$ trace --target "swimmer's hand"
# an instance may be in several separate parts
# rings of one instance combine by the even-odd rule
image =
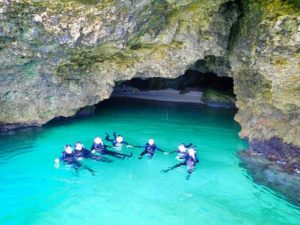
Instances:
[[[170,153],[168,152],[164,152],[165,155],[168,155]]]
[[[60,164],[60,160],[61,159],[57,158],[53,161],[55,162],[54,166],[55,168],[59,168]]]
[[[91,153],[95,153],[97,151],[93,150],[92,149]]]
[[[76,159],[79,160],[79,161],[83,159],[83,157],[80,157]]]
[[[133,146],[129,145],[125,146],[128,148],[133,148]]]

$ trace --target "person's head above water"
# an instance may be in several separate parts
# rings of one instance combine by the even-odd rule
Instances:
[[[83,148],[83,147],[82,143],[78,142],[76,142],[75,145],[75,149],[78,150],[82,150]]]
[[[186,152],[187,149],[184,144],[182,144],[178,146],[178,150],[181,152]]]
[[[155,143],[154,139],[149,139],[148,142],[149,145],[153,145]]]
[[[95,137],[94,142],[94,143],[99,144],[103,144],[103,142],[101,138],[99,137]]]
[[[191,157],[195,158],[196,150],[196,148],[194,147],[192,147],[188,149],[188,152]]]
[[[71,154],[73,150],[71,146],[72,145],[65,145],[64,150],[66,153]]]
[[[123,136],[119,135],[116,137],[116,142],[118,143],[122,143],[124,140]]]

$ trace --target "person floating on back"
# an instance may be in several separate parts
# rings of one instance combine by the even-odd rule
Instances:
[[[142,157],[146,154],[150,160],[151,157],[152,158],[156,150],[157,150],[166,154],[169,154],[165,151],[164,151],[158,147],[157,146],[155,143],[154,139],[149,139],[147,143],[143,146],[134,146],[137,147],[143,147],[145,148],[143,152],[140,154],[138,158],[141,159],[142,159]]]
[[[171,154],[172,153],[177,153],[176,159],[179,161],[184,161],[186,157],[186,156],[188,153],[188,148],[192,146],[192,143],[191,143],[187,145],[183,143],[184,144],[180,144],[176,150],[168,152]]]
[[[105,145],[100,137],[96,137],[94,140],[94,142],[91,148],[92,153],[98,152],[99,154],[104,155],[110,155],[117,158],[122,159],[124,159],[126,157],[131,157],[132,155],[132,153],[128,154],[123,154],[118,152],[107,150],[107,146],[108,147],[110,146]]]
[[[173,166],[168,168],[161,171],[162,172],[166,173],[176,168],[183,166],[187,166],[188,169],[186,179],[188,180],[193,172],[195,168],[197,162],[198,164],[199,160],[196,153],[196,146],[195,146],[193,147],[188,148],[187,153],[185,156],[185,158],[184,162],[181,162]]]
[[[68,165],[72,166],[75,170],[77,175],[78,175],[79,168],[82,168],[88,170],[93,175],[95,175],[95,171],[90,168],[86,166],[82,166],[82,165],[76,158],[75,153],[74,153],[72,148],[71,145],[65,145],[64,150],[62,153],[62,155],[60,158],[56,158],[55,161],[56,167],[59,167],[60,160]]]
[[[123,147],[121,146],[126,145],[127,148],[132,147],[128,142],[124,141],[124,139],[122,135],[117,135],[115,131],[113,134],[114,139],[113,137],[113,140],[108,133],[106,133],[106,137],[105,140],[111,142],[114,147]]]
[[[105,162],[111,162],[113,161],[103,156],[99,156],[90,152],[88,149],[84,148],[84,147],[81,142],[76,142],[75,145],[75,149],[74,154],[77,160],[82,160],[84,158],[91,158],[89,159]]]

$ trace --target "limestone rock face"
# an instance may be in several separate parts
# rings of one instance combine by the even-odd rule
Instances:
[[[41,125],[58,116],[71,116],[82,107],[95,104],[109,97],[116,81],[121,80],[128,80],[134,77],[163,77],[174,78],[182,74],[198,60],[205,59],[206,55],[218,58],[226,58],[228,41],[231,27],[236,22],[238,14],[238,8],[232,0],[186,0],[182,1],[166,0],[159,1],[147,0],[126,0],[122,1],[110,0],[83,0],[79,1],[63,0],[0,0],[0,122],[2,130],[17,127],[33,125]]]
[[[239,109],[235,119],[241,124],[242,130],[239,135],[244,138],[249,138],[251,148],[251,142],[258,142],[264,140],[268,140],[274,137],[279,138],[285,143],[295,145],[300,147],[300,10],[299,1],[283,1],[279,0],[267,1],[256,1],[248,0],[242,2],[242,7],[244,12],[235,29],[231,42],[230,62],[234,80],[234,88],[237,99],[236,105]]]

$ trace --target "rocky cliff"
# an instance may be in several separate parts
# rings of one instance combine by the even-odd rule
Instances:
[[[32,125],[41,125],[55,117],[72,115],[81,108],[88,105],[93,105],[109,97],[116,80],[128,80],[134,77],[176,77],[181,75],[199,59],[203,59],[207,56],[212,55],[221,58],[225,56],[230,30],[238,15],[237,7],[232,1],[224,0],[207,1],[203,0],[171,1],[153,1],[147,0],[129,1],[58,1],[8,0],[0,3],[0,99],[1,106],[0,121],[3,129]]]
[[[247,168],[251,168],[255,178],[265,184],[271,185],[272,187],[285,193],[296,202],[300,203],[299,184],[299,177],[291,174],[300,174],[300,55],[300,1],[283,1],[279,0],[269,1],[254,1],[248,0],[241,3],[243,14],[234,28],[233,38],[231,39],[230,60],[234,81],[234,89],[237,96],[236,104],[239,109],[235,119],[241,124],[242,129],[240,136],[249,140],[250,148],[247,152],[240,154]],[[290,174],[292,176],[283,177],[282,172]]]
[[[0,118],[1,130],[34,125],[41,125],[56,117],[73,115],[83,107],[93,105],[110,96],[116,81],[128,80],[134,77],[156,77],[175,78],[191,68],[204,72],[213,72],[221,76],[232,76],[234,80],[234,88],[237,99],[236,105],[239,109],[236,119],[242,126],[240,137],[249,139],[250,149],[245,155],[250,157],[259,155],[286,172],[300,172],[300,117],[300,5],[298,0],[268,0],[264,1],[246,0],[241,1],[227,0],[126,0],[122,1],[112,0],[0,0]]]
[[[238,34],[235,40],[233,52],[231,55],[231,64],[234,76],[235,86],[235,92],[238,97],[237,106],[240,110],[236,117],[237,121],[241,124],[243,129],[241,133],[241,137],[247,137],[251,140],[258,139],[269,139],[275,136],[282,138],[284,142],[293,143],[300,146],[300,53],[300,9],[291,4],[286,4],[278,0],[276,1],[262,1],[259,3],[252,1],[243,4],[245,13],[239,22]]]

